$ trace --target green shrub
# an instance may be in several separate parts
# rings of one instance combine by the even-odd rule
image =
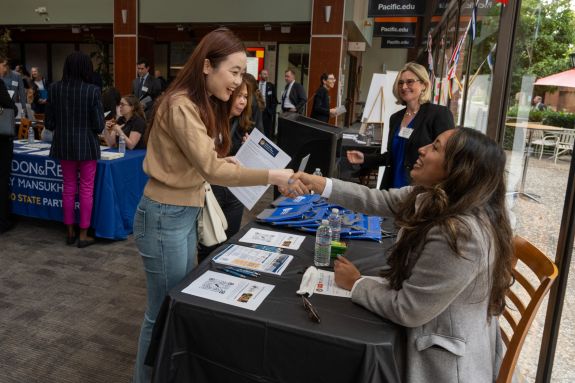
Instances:
[[[575,125],[575,114],[566,112],[544,111],[543,124],[548,125],[561,127],[571,129],[573,129]]]

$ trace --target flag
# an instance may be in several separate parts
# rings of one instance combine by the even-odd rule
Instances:
[[[428,68],[430,72],[433,72],[434,68],[433,62],[432,45],[432,39],[431,32],[429,32],[428,35],[427,41],[428,61]]]
[[[489,67],[492,72],[493,70],[494,63],[494,59],[493,55],[496,49],[496,43],[490,51],[487,57],[487,62]]]
[[[471,41],[474,41],[476,37],[476,32],[477,12],[477,4],[475,4],[473,8],[471,17],[470,21],[470,25],[468,30],[470,35]]]
[[[508,4],[508,0],[494,0],[498,3],[503,3],[501,4],[506,5]]]

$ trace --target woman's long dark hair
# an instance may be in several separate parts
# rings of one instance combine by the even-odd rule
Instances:
[[[82,81],[87,83],[91,83],[93,72],[93,65],[91,60],[89,56],[79,51],[75,51],[67,56],[64,64],[63,71],[62,81]]]
[[[146,142],[153,124],[155,115],[161,103],[168,102],[176,94],[184,91],[199,110],[200,117],[207,129],[208,135],[213,138],[221,137],[221,140],[216,140],[216,150],[221,157],[227,155],[231,144],[229,128],[229,103],[220,100],[214,96],[209,96],[206,86],[206,76],[203,71],[205,59],[209,60],[211,66],[215,68],[231,54],[245,51],[244,45],[235,34],[226,28],[218,28],[205,36],[200,42],[176,77],[165,92],[156,103],[151,119],[148,130],[145,135]]]
[[[252,85],[245,76],[242,79],[242,83],[234,91],[230,99],[230,110],[236,98],[240,96],[241,90],[246,86],[247,96],[246,106],[242,112],[238,117],[238,125],[242,133],[250,132],[254,124],[251,118],[252,114],[253,102],[254,91]]]
[[[467,128],[460,128],[448,139],[445,150],[445,167],[448,177],[440,183],[432,187],[416,186],[410,195],[399,207],[395,217],[397,225],[403,229],[400,237],[390,251],[388,262],[390,268],[383,271],[382,275],[388,279],[393,289],[400,290],[404,281],[408,279],[425,243],[427,234],[432,227],[439,226],[447,239],[451,250],[461,256],[458,246],[458,240],[466,241],[472,234],[461,218],[466,215],[472,215],[479,218],[492,236],[494,258],[488,315],[499,315],[505,307],[505,295],[512,281],[512,232],[505,203],[506,191],[504,176],[506,157],[504,151],[492,140],[480,132]]]

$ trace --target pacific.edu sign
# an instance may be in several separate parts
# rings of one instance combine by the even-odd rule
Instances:
[[[423,16],[425,12],[426,0],[370,0],[369,4],[368,17],[397,16]]]

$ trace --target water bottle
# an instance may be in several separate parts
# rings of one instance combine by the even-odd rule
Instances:
[[[371,146],[372,144],[373,139],[374,135],[374,126],[370,124],[367,128],[366,131],[365,137],[366,141],[366,146]]]
[[[320,267],[330,266],[331,244],[331,230],[329,226],[329,220],[323,219],[321,224],[318,228],[316,234],[315,248],[314,259],[314,265]]]
[[[126,149],[126,144],[125,140],[124,135],[121,135],[119,138],[119,143],[118,148],[119,153],[125,153]]]
[[[313,175],[322,176],[322,172],[321,172],[320,168],[316,168],[314,172],[313,171]]]
[[[28,144],[33,144],[35,140],[34,135],[34,129],[32,125],[30,125],[28,129],[28,136],[27,138]]]
[[[340,239],[341,227],[341,217],[339,213],[339,209],[335,208],[333,208],[331,213],[328,218],[329,224],[332,234],[332,241],[339,241]]]

